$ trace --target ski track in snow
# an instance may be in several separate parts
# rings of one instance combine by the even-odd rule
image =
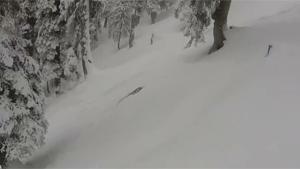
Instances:
[[[299,104],[300,96],[299,56],[300,36],[300,3],[295,1],[261,2],[255,1],[233,2],[229,23],[239,26],[228,32],[228,38],[224,48],[210,56],[206,55],[212,41],[209,30],[206,43],[194,48],[184,50],[185,39],[180,31],[178,21],[170,16],[154,25],[143,24],[137,31],[137,38],[134,48],[117,51],[112,47],[111,41],[104,41],[94,53],[96,66],[87,81],[77,87],[72,91],[56,99],[47,109],[47,114],[50,124],[46,145],[29,161],[26,167],[45,168],[93,168],[126,167],[130,168],[161,167],[300,167],[300,139],[298,135],[300,112]],[[143,91],[124,100],[117,106],[118,101],[139,86],[144,86]],[[248,5],[258,8],[255,15],[249,17],[247,9]],[[150,45],[151,33],[155,34],[154,45]],[[269,45],[273,46],[269,56],[265,57]]]

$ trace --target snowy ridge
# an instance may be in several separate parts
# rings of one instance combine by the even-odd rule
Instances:
[[[211,56],[206,55],[212,41],[208,36],[207,43],[184,51],[184,38],[179,29],[178,21],[171,17],[137,31],[136,47],[129,49],[125,48],[117,52],[111,48],[111,53],[102,54],[101,45],[94,54],[97,65],[88,80],[69,93],[62,96],[49,106],[47,112],[50,126],[46,145],[28,162],[27,167],[48,168],[99,168],[120,167],[137,168],[154,167],[300,167],[300,150],[298,133],[300,113],[299,102],[300,98],[299,55],[300,36],[298,32],[300,28],[300,4],[294,0],[284,5],[275,2],[268,8],[274,8],[272,13],[258,15],[253,26],[251,18],[248,24],[238,22],[237,15],[242,15],[240,11],[234,11],[246,7],[240,2],[235,3],[231,14],[233,19],[230,23],[237,25],[251,25],[247,27],[239,27],[229,30],[225,47]],[[143,90],[117,104],[119,100],[142,85]],[[149,45],[151,32],[155,34],[154,46]],[[269,44],[273,46],[268,57],[266,57]],[[254,6],[260,3],[253,2]],[[293,10],[288,11],[293,5]]]

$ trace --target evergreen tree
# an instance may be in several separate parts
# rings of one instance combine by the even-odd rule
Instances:
[[[144,11],[145,3],[145,1],[143,0],[134,0],[133,3],[134,14],[132,16],[132,27],[134,27],[134,28],[140,23],[140,19]]]
[[[205,38],[203,34],[204,30],[210,25],[211,19],[211,15],[214,11],[214,8],[217,2],[218,1],[196,0],[182,0],[180,1],[179,1],[177,9],[175,11],[175,17],[178,17],[182,23],[183,27],[184,35],[188,37],[190,37],[190,39],[187,44],[186,47],[191,47],[192,44],[195,43],[195,45],[199,42],[204,41]]]
[[[215,19],[214,26],[214,42],[213,46],[210,51],[210,53],[215,51],[224,46],[223,40],[225,40],[224,29],[227,25],[227,18],[231,2],[231,0],[180,0],[177,7],[175,11],[175,17],[180,19],[184,25],[183,27],[185,36],[189,36],[190,38],[189,43],[188,41],[187,47],[191,46],[193,42],[199,42],[199,40],[204,40],[203,32],[206,27],[210,25],[211,19]]]
[[[124,37],[129,37],[129,47],[132,47],[134,38],[134,29],[136,25],[136,24],[133,23],[133,18],[132,20],[135,10],[134,1],[129,1],[118,0],[111,2],[111,5],[112,7],[109,19],[109,34],[110,34],[117,45],[118,49],[120,49],[121,38]]]
[[[37,37],[35,43],[36,48],[39,61],[40,62],[43,81],[43,86],[46,94],[50,95],[54,93],[60,92],[61,78],[63,74],[62,67],[61,47],[62,43],[62,30],[60,26],[61,21],[60,18],[60,0],[50,1],[38,0],[38,9],[36,13],[38,18],[36,25],[37,33]]]
[[[92,63],[90,48],[91,41],[90,40],[90,32],[94,37],[93,33],[97,32],[100,27],[98,19],[99,19],[98,13],[93,13],[92,17],[90,17],[91,13],[89,10],[90,3],[93,1],[81,0],[63,0],[47,1],[39,0],[38,17],[36,26],[38,30],[37,39],[35,43],[40,60],[45,92],[48,96],[56,93],[60,93],[75,85],[86,77],[88,73],[88,66],[91,61]],[[93,11],[98,11],[98,3],[92,7]],[[92,19],[93,24],[89,24]]]
[[[33,151],[42,145],[47,128],[47,122],[44,115],[45,92],[48,95],[66,90],[62,87],[71,83],[76,83],[84,79],[87,75],[89,71],[89,65],[92,61],[91,54],[91,34],[95,37],[95,31],[100,32],[103,2],[94,0],[53,0],[49,1],[39,0],[1,0],[0,3],[0,165],[5,166],[6,162],[12,160],[23,160],[29,157]],[[90,11],[90,4],[92,7]]]
[[[156,21],[157,17],[161,10],[160,3],[160,1],[158,0],[146,0],[146,7],[145,7],[147,11],[148,15],[149,14],[151,18],[151,22],[153,25]]]
[[[91,43],[90,28],[92,27],[90,23],[91,18],[90,15],[90,8],[91,0],[63,0],[61,7],[63,21],[60,27],[63,29],[62,34],[63,34],[61,46],[62,50],[61,56],[62,54],[63,76],[67,82],[75,83],[83,80],[88,74],[89,70],[89,66],[92,62],[91,51]],[[98,17],[96,14],[92,17]]]
[[[156,23],[157,18],[160,13],[164,10],[168,10],[169,6],[171,6],[176,1],[172,0],[144,0],[146,1],[144,5],[146,6],[144,7],[146,10],[151,19],[151,23],[153,24]]]
[[[40,75],[39,66],[35,59],[30,55],[32,51],[32,45],[28,28],[31,24],[25,24],[30,15],[25,15],[30,11],[29,2],[18,0],[9,0],[7,1],[0,1],[0,6],[5,7],[1,9],[0,32],[0,117],[0,138],[1,142],[0,147],[0,165],[5,166],[7,161],[14,160],[23,160],[29,157],[32,153],[35,150],[43,144],[47,126],[47,122],[44,116],[44,95],[40,85],[41,80]]]
[[[90,42],[91,44],[90,38],[90,34],[89,29],[90,31],[89,12],[89,1],[87,0],[75,0],[75,4],[76,8],[75,8],[73,13],[74,15],[74,19],[73,21],[75,40],[72,46],[74,47],[74,51],[77,56],[81,62],[84,78],[88,75],[90,62],[91,64],[92,62],[91,53],[91,49]]]
[[[113,9],[113,4],[115,3],[111,3],[114,1],[106,0],[100,0],[103,6],[102,17],[104,20],[103,28],[107,28],[108,26],[108,21],[111,11],[112,7]]]
[[[35,44],[36,36],[36,30],[37,32],[35,25],[37,20],[36,13],[38,6],[37,0],[17,0],[19,4],[20,7],[20,11],[19,12],[22,19],[19,21],[19,25],[20,23],[22,29],[22,33],[21,33],[23,38],[29,41],[29,42],[25,48],[30,56],[34,57],[37,61],[38,59],[38,58],[36,54]]]
[[[80,10],[86,5],[84,1],[75,0],[69,1],[71,0],[61,0],[60,11],[61,14],[59,22],[59,27],[61,32],[60,49],[60,58],[61,70],[62,74],[61,79],[63,89],[64,91],[67,85],[71,87],[75,85],[86,77],[88,72],[87,67],[88,62],[86,59],[92,56],[82,55],[82,41],[86,42],[85,37],[89,38],[89,36],[82,36],[84,34],[89,33],[88,25],[85,23],[89,21],[88,16],[85,20],[85,15],[81,15]],[[90,55],[90,41],[85,44],[88,45],[88,51],[84,53]]]
[[[176,18],[178,19],[180,14],[181,14],[183,10],[190,9],[191,0],[180,0],[177,2],[177,6],[175,10],[175,18]]]
[[[92,49],[96,48],[97,44],[96,44],[99,40],[99,35],[102,31],[102,25],[104,9],[104,4],[102,1],[96,0],[91,0],[89,1],[90,5],[90,15],[89,13],[90,21],[90,29],[91,45]]]

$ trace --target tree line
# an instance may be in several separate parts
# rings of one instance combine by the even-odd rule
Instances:
[[[8,161],[18,160],[23,161],[29,158],[35,150],[42,146],[45,140],[45,135],[47,131],[48,123],[45,117],[44,111],[47,98],[62,93],[71,88],[80,82],[85,80],[89,73],[89,68],[93,61],[91,54],[91,50],[95,48],[100,34],[105,28],[109,31],[110,37],[117,42],[119,50],[121,38],[129,38],[129,46],[132,47],[134,38],[134,28],[139,24],[139,20],[142,12],[147,10],[153,23],[155,22],[154,13],[157,13],[163,6],[167,4],[167,0],[51,0],[0,0],[0,166],[5,167]]]
[[[139,24],[142,13],[147,13],[149,17],[149,23],[155,24],[160,12],[169,8],[176,1],[172,0],[0,0],[0,166],[5,167],[7,162],[15,160],[24,161],[30,157],[32,153],[44,144],[48,123],[45,117],[45,105],[48,98],[62,93],[71,89],[79,83],[85,80],[90,71],[90,67],[93,62],[91,51],[98,46],[99,36],[103,31],[107,30],[109,36],[115,43],[119,50],[121,39],[127,39],[129,48],[134,46],[135,29]],[[214,28],[215,41],[211,53],[224,45],[225,36],[223,32],[226,24],[230,0],[179,0],[175,12],[175,17],[180,18],[183,24],[184,35],[190,37],[187,47],[204,40],[203,32],[211,22],[212,17],[215,21]]]

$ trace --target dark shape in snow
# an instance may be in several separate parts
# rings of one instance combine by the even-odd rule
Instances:
[[[119,100],[118,103],[119,104],[124,100],[129,97],[137,94],[142,90],[145,88],[142,86],[143,87],[139,87],[134,90]]]
[[[267,53],[265,57],[268,57],[270,54],[271,50],[273,47],[273,45],[268,45],[268,49]]]

